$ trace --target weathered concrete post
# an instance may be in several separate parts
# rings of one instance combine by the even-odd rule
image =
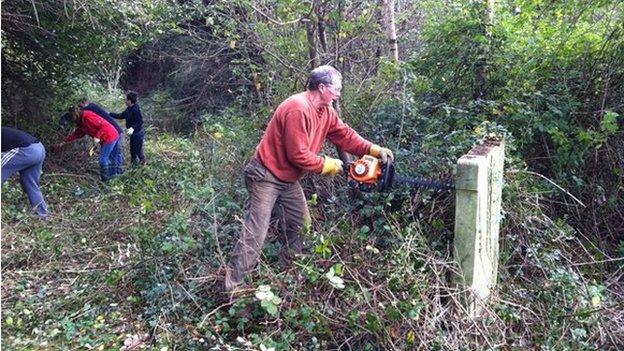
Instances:
[[[501,198],[503,178],[504,154],[504,141],[491,139],[475,147],[467,154],[458,159],[457,172],[455,179],[456,197],[455,232],[454,246],[455,256],[462,269],[462,281],[469,290],[469,295],[466,302],[468,310],[473,316],[478,314],[496,284],[499,253],[499,232],[501,216]]]

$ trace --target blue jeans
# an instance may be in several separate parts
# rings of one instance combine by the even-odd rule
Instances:
[[[46,217],[48,213],[47,207],[42,194],[39,181],[42,173],[42,164],[45,157],[45,150],[43,145],[39,142],[28,146],[14,149],[2,153],[1,161],[2,165],[1,170],[1,181],[3,182],[17,172],[20,172],[20,181],[22,188],[27,195],[32,209],[36,213],[42,218]]]
[[[118,154],[117,152],[117,157],[114,161],[114,166],[119,168],[120,169],[124,168],[123,167],[124,160],[123,155],[122,148],[124,140],[124,136],[123,131],[119,131],[119,138],[117,142],[119,150]]]
[[[104,168],[117,165],[120,160],[122,161],[121,151],[119,142],[120,138],[119,137],[114,141],[106,144],[102,144],[100,152],[99,161],[100,167]]]
[[[131,161],[133,164],[138,162],[139,160],[142,161],[145,159],[143,148],[145,133],[144,129],[142,129],[133,133],[130,137],[130,149]]]

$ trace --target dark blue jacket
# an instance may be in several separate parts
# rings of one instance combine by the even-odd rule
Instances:
[[[109,113],[113,118],[120,119],[126,119],[126,128],[133,128],[135,133],[142,130],[143,120],[142,114],[139,106],[136,102],[133,106],[127,107],[125,111],[119,114],[115,113]]]
[[[122,134],[123,132],[121,128],[117,123],[105,109],[93,102],[91,102],[83,108],[85,109],[83,110],[88,110],[93,112],[95,113],[104,119],[112,125],[118,132],[118,133]]]
[[[17,129],[8,127],[1,127],[1,151],[4,152],[10,151],[11,149],[30,146],[32,144],[40,142],[38,139],[27,133]]]

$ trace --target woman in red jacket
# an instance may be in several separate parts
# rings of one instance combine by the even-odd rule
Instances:
[[[67,136],[64,142],[60,146],[67,144],[81,138],[85,135],[93,137],[95,142],[100,143],[101,147],[99,161],[102,181],[106,182],[115,174],[112,167],[121,156],[121,152],[119,142],[119,134],[115,128],[107,121],[92,111],[84,110],[80,107],[71,107],[66,116],[77,125],[73,133]]]

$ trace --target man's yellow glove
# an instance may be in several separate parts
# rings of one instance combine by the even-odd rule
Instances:
[[[369,150],[369,154],[376,157],[381,158],[382,162],[385,163],[387,162],[388,158],[392,161],[394,161],[394,157],[392,152],[390,149],[381,147],[381,146],[374,144],[373,144]]]
[[[333,175],[331,176],[341,173],[343,170],[343,162],[340,160],[325,156],[325,160],[323,166],[323,168],[321,174],[324,175]]]

